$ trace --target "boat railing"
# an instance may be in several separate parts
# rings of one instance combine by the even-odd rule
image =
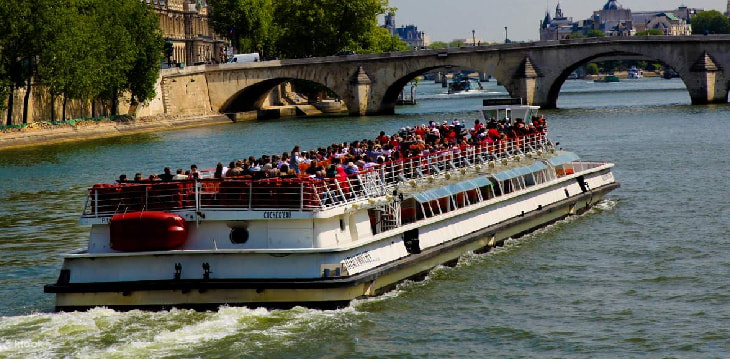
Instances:
[[[159,183],[123,184],[113,185],[97,184],[90,189],[83,216],[88,217],[103,217],[126,212],[153,210],[186,210],[225,209],[255,210],[272,209],[297,209],[303,211],[322,210],[386,195],[395,184],[425,177],[441,175],[467,167],[510,158],[517,155],[544,148],[550,144],[545,133],[537,133],[518,138],[470,146],[458,147],[448,150],[389,162],[368,168],[351,175],[325,179],[304,177],[284,178],[272,178],[256,180],[246,177],[215,179],[206,179]]]
[[[566,176],[585,171],[609,164],[608,162],[592,161],[577,160],[570,162],[555,167],[556,176],[560,178],[561,177]]]

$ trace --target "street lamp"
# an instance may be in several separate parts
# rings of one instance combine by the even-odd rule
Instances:
[[[509,42],[508,35],[508,27],[506,26],[504,27],[505,31],[505,44]]]
[[[472,30],[473,40],[473,47],[476,47],[475,32],[475,30]]]

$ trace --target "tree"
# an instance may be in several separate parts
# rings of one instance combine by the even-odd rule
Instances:
[[[434,49],[446,49],[448,46],[448,44],[442,41],[435,41],[429,45],[429,48]]]
[[[28,1],[20,0],[3,0],[1,24],[2,29],[3,45],[2,67],[5,74],[4,81],[9,88],[6,92],[8,93],[8,111],[6,125],[12,125],[14,116],[14,95],[16,89],[24,87],[26,91],[23,106],[22,122],[27,124],[29,110],[28,106],[32,88],[33,77],[36,73],[37,65],[37,56],[47,44],[44,37],[50,33],[44,31],[43,20],[49,17],[49,13],[54,10],[48,0]]]
[[[391,34],[387,29],[380,27],[374,27],[369,34],[365,34],[362,44],[358,44],[360,47],[354,50],[359,53],[379,53],[403,51],[409,50],[409,46],[397,36]]]
[[[604,37],[606,36],[604,32],[600,30],[594,29],[592,29],[586,33],[586,36],[590,38],[600,37]]]
[[[646,30],[637,32],[635,35],[636,36],[660,36],[665,35],[663,31],[658,29],[648,29]]]
[[[259,51],[263,45],[266,49],[270,48],[275,41],[276,32],[271,29],[274,11],[274,0],[208,0],[211,9],[210,20],[214,30],[220,34],[226,34],[231,40],[234,47],[238,53]]]
[[[130,110],[132,116],[137,105],[155,97],[155,85],[159,76],[164,44],[164,40],[159,25],[158,16],[146,6],[144,2],[136,0],[126,0],[131,2],[129,6],[130,12],[127,17],[127,28],[136,44],[134,55],[131,59],[132,65],[131,69],[127,74],[128,88],[130,92],[132,109]]]
[[[448,46],[450,48],[458,48],[466,46],[464,40],[461,40],[458,39],[451,41]]]
[[[730,34],[730,19],[729,19],[721,13],[715,10],[699,12],[692,20],[692,26],[693,34]]]
[[[597,64],[595,63],[588,63],[585,67],[586,73],[591,75],[595,75],[599,74],[599,68]]]
[[[99,97],[111,102],[111,111],[114,115],[118,114],[118,100],[121,94],[129,90],[132,97],[131,101],[132,105],[131,110],[134,111],[136,104],[144,102],[154,96],[154,86],[159,74],[159,66],[161,61],[164,44],[156,17],[151,9],[143,2],[136,0],[93,0],[95,16],[95,27],[105,41],[99,52],[102,59],[100,69],[101,77]]]
[[[385,39],[385,33],[378,29],[377,15],[382,14],[389,10],[386,0],[353,0],[349,1],[329,0],[275,0],[274,13],[274,25],[278,29],[277,48],[282,57],[291,58],[298,58],[312,56],[327,56],[332,55],[342,50],[358,50],[366,52],[376,51],[378,46],[385,44],[398,45],[391,39]]]

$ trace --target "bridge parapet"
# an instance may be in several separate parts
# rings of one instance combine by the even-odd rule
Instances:
[[[438,50],[422,50],[388,53],[281,60],[251,63],[196,66],[162,71],[162,96],[165,101],[165,111],[171,114],[235,112],[260,109],[268,92],[282,82],[293,80],[306,80],[326,86],[343,100],[351,113],[365,115],[388,114],[394,112],[396,99],[402,88],[415,77],[429,71],[458,68],[469,69],[490,75],[506,87],[511,96],[529,99],[534,104],[550,108],[556,106],[560,88],[571,72],[588,62],[605,58],[636,58],[651,59],[671,66],[680,76],[686,85],[694,104],[727,102],[730,62],[730,35],[670,36],[591,38],[494,45]],[[362,78],[363,73],[369,80],[368,84],[352,80]]]

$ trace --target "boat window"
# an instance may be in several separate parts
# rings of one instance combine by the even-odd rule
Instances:
[[[513,188],[511,180],[505,180],[502,184],[502,191],[504,195],[511,193],[513,190]]]
[[[340,218],[339,221],[339,223],[341,231],[345,231],[346,227],[345,226],[345,222],[344,218]]]
[[[230,241],[234,244],[245,244],[249,239],[249,232],[246,227],[239,227],[235,228],[232,228],[230,232],[229,237]]]
[[[486,186],[478,188],[480,192],[482,200],[487,200],[491,199],[495,196],[494,191],[493,192],[494,188],[493,186]]]
[[[526,174],[524,177],[525,186],[528,187],[530,187],[536,185],[536,181],[535,178],[534,173],[529,173],[531,174]]]

